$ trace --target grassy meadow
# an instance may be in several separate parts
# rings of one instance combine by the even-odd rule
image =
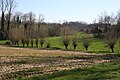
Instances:
[[[30,78],[20,79],[23,80],[119,80],[120,78],[120,63],[116,62],[118,63],[115,62],[113,63],[105,63],[101,64],[88,68],[89,67],[82,68],[71,70],[69,70],[58,72],[55,73],[42,76],[37,76]]]
[[[103,39],[95,38],[94,39],[93,34],[88,34],[80,32],[78,35],[78,41],[79,39],[78,44],[78,46],[77,46],[75,51],[79,51],[93,53],[111,53],[111,50]],[[45,41],[47,42],[48,40],[50,43],[51,48],[48,49],[55,49],[66,50],[64,45],[63,44],[61,40],[61,37],[48,37],[50,38],[46,38]],[[86,51],[83,45],[83,39],[85,38],[89,38],[90,44],[89,49],[88,47],[88,51]],[[120,51],[120,44],[118,40],[115,45],[114,51],[116,52],[114,53],[119,53]],[[74,49],[72,43],[72,37],[69,38],[71,38],[70,45],[69,45],[67,50],[73,51]],[[46,44],[45,42],[44,44],[44,48],[41,48],[40,47],[40,43],[39,46],[40,49],[44,49],[45,48],[46,50],[45,46],[46,48]],[[6,41],[0,41],[0,44],[3,44],[1,45],[5,44]],[[19,47],[22,47],[22,45],[21,43]],[[34,49],[36,47],[34,43]],[[28,45],[31,46],[31,44]]]

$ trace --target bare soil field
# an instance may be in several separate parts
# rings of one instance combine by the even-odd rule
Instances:
[[[115,56],[104,54],[85,53],[83,52],[66,51],[54,50],[44,50],[25,48],[17,48],[4,46],[0,46],[0,80],[15,80],[22,77],[31,77],[37,75],[41,75],[48,74],[59,71],[65,70],[69,70],[78,68],[83,67],[90,67],[90,66],[102,63],[109,62],[120,61],[120,58]]]

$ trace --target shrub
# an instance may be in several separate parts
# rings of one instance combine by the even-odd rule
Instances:
[[[50,48],[50,43],[51,42],[47,41],[46,46],[46,48]]]
[[[8,41],[6,41],[5,45],[9,45],[12,44]]]

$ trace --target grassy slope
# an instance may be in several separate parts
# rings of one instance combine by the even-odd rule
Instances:
[[[90,68],[84,68],[67,71],[58,72],[53,74],[52,74],[41,76],[31,77],[33,78],[21,79],[24,80],[109,80],[107,79],[112,80],[120,80],[120,75],[119,77],[120,73],[120,63],[106,63],[102,64],[99,65],[95,66],[94,66]]]
[[[90,34],[85,34],[81,33],[79,37],[80,37],[78,45],[76,49],[76,50],[81,51],[85,51],[85,48],[83,46],[82,41],[84,37],[91,37],[89,38],[91,42],[90,44],[91,44],[87,52],[100,53],[110,53],[111,51],[109,47],[107,47],[107,45],[104,41],[100,39],[92,38],[92,35]],[[59,37],[51,37],[53,38],[48,38],[51,44],[51,46],[57,47],[62,49],[65,50],[65,48],[61,41],[61,38]],[[116,53],[117,52],[120,52],[119,45],[119,43],[117,42],[114,49]],[[72,42],[71,42],[68,48],[68,50],[74,50],[73,47]]]
[[[85,47],[84,49],[82,42],[83,38],[88,37],[89,37],[89,38],[91,42],[91,43],[90,47],[89,47],[87,52],[98,53],[109,53],[112,51],[107,47],[106,46],[106,45],[104,41],[100,39],[92,38],[94,36],[91,34],[79,33],[78,37],[80,38],[79,41],[79,43],[76,49],[78,51],[85,51]],[[53,48],[54,47],[60,48],[64,50],[65,50],[65,48],[61,41],[61,38],[59,37],[52,37],[48,38],[48,40]],[[119,43],[116,43],[115,48],[115,52],[120,52],[120,50],[119,47],[120,49]],[[68,50],[74,50],[72,44],[72,42],[71,42],[68,48]],[[4,44],[6,42],[4,41],[0,41],[0,44]],[[19,45],[22,46],[22,44]],[[34,46],[35,48],[35,43]],[[45,43],[44,46],[45,48]]]

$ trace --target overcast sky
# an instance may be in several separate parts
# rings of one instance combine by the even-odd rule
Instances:
[[[112,12],[117,13],[117,12],[120,8],[120,0],[16,0],[17,2],[17,6],[16,11],[20,11],[24,13],[30,12],[31,11],[33,12],[38,16],[39,13],[44,15],[45,17],[45,21],[49,22],[53,22],[56,21],[54,22],[65,21],[84,21],[88,23],[94,22],[92,21],[96,18],[98,18],[98,14],[99,16],[102,12],[107,11],[108,14],[111,14]]]

